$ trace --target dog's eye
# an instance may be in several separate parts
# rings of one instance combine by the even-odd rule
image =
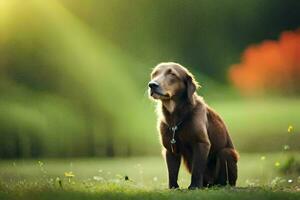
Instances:
[[[169,75],[172,80],[177,80],[178,78],[178,76],[174,73],[170,73]]]
[[[170,75],[169,73],[169,78],[170,84],[171,84],[175,83],[178,79],[178,78],[175,74],[171,73]]]
[[[177,78],[177,75],[173,72],[170,70],[168,73],[168,75],[172,77]]]

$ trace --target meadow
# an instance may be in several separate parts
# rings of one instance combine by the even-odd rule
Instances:
[[[242,153],[239,163],[239,178],[236,188],[227,187],[223,188],[213,188],[194,191],[189,191],[186,189],[189,183],[189,176],[182,166],[179,178],[180,190],[167,190],[167,173],[164,161],[162,157],[148,157],[118,158],[110,159],[106,158],[72,159],[19,160],[8,160],[0,162],[0,199],[108,199],[199,199],[205,199],[209,198],[214,199],[247,199],[253,198],[260,199],[280,199],[284,198],[293,199],[300,199],[299,187],[300,179],[296,174],[284,174],[279,171],[288,156],[293,155],[299,160],[298,152],[291,153],[271,153],[265,154],[249,153],[251,154]]]
[[[207,0],[194,1],[168,0],[124,0],[101,1],[91,0],[26,0],[0,0],[0,199],[46,199],[210,199],[300,199],[300,136],[299,132],[300,106],[300,58],[300,30],[300,1],[290,0],[213,1]],[[202,87],[197,91],[212,108],[216,110],[225,121],[236,148],[241,154],[237,187],[210,188],[192,191],[187,190],[191,178],[182,167],[179,178],[180,190],[167,190],[167,168],[160,154],[161,149],[156,128],[155,102],[149,100],[147,93],[150,72],[156,64],[167,61],[178,62],[189,69]]]
[[[9,159],[0,160],[0,199],[58,199],[162,199],[204,199],[208,198],[217,199],[248,199],[252,198],[261,199],[299,199],[300,195],[299,190],[300,179],[299,150],[297,123],[299,112],[298,108],[299,100],[295,99],[269,99],[264,100],[238,101],[214,102],[210,103],[222,116],[226,122],[237,147],[241,152],[241,157],[239,163],[239,176],[236,188],[215,188],[193,191],[186,190],[189,184],[190,177],[182,166],[180,173],[179,182],[181,189],[177,191],[167,189],[167,172],[163,158],[159,156],[159,149],[157,137],[154,132],[151,138],[156,140],[157,147],[154,153],[142,156],[106,158],[108,157],[71,158]]]

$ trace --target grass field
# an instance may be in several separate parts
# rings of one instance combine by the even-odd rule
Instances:
[[[194,191],[189,191],[185,189],[189,183],[189,176],[182,167],[180,172],[179,183],[182,189],[177,191],[171,191],[167,190],[167,184],[165,163],[161,157],[148,157],[105,159],[62,159],[56,160],[52,159],[39,161],[37,160],[0,161],[0,199],[209,199],[207,198],[216,199],[254,199],[300,199],[299,189],[300,179],[299,175],[291,175],[287,176],[279,173],[280,166],[283,165],[288,155],[281,153],[273,153],[271,154],[242,154],[239,164],[239,179],[237,188],[217,188]],[[126,175],[129,180],[125,180]]]
[[[263,100],[256,100],[244,101],[240,100],[211,103],[211,105],[222,117],[226,123],[237,149],[241,151],[254,152],[275,151],[280,151],[283,145],[288,144],[294,150],[300,150],[300,143],[298,142],[300,138],[299,130],[298,126],[300,117],[300,103],[299,99],[283,98],[267,98]],[[287,129],[289,125],[293,125],[294,127],[292,134],[287,133]]]

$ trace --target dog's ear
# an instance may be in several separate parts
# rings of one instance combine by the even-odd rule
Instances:
[[[186,79],[186,83],[187,97],[190,102],[193,103],[194,99],[193,101],[193,95],[198,88],[201,87],[197,82],[194,77],[191,73],[187,73]]]

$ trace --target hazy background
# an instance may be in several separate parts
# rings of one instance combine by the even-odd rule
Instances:
[[[155,104],[147,98],[147,85],[151,68],[160,62],[167,61],[176,61],[189,68],[203,87],[197,92],[204,97],[207,103],[217,110],[225,120],[238,150],[242,152],[254,152],[281,151],[284,145],[288,144],[291,150],[299,150],[300,88],[300,0],[225,0],[199,0],[195,1],[167,0],[112,0],[108,1],[86,0],[0,0],[0,158],[63,157],[101,157],[147,155],[159,155],[160,147],[156,127]],[[289,126],[293,126],[293,133],[287,131]]]

